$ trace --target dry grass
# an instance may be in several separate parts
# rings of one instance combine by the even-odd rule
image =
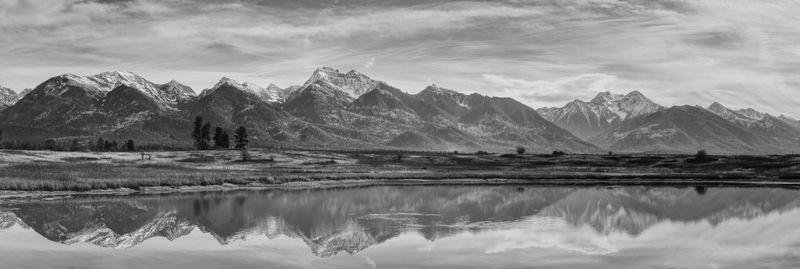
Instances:
[[[542,155],[521,155],[512,157],[500,155],[445,154],[405,153],[399,159],[396,152],[358,153],[295,151],[280,152],[261,150],[251,150],[251,161],[238,161],[239,151],[171,152],[153,153],[153,160],[141,161],[139,153],[74,153],[38,151],[0,151],[0,190],[40,191],[81,191],[103,189],[224,185],[229,184],[244,185],[253,183],[276,184],[299,181],[342,180],[461,179],[513,179],[534,181],[607,184],[630,183],[655,183],[679,180],[686,181],[791,181],[800,179],[800,156],[713,156],[713,161],[697,162],[687,155],[566,155],[562,156]]]

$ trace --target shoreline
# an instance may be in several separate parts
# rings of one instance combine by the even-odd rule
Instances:
[[[520,154],[393,152],[379,152],[375,153],[297,150],[252,149],[250,160],[241,161],[238,151],[174,151],[152,152],[153,160],[142,161],[137,152],[65,152],[0,150],[0,199],[11,197],[39,197],[106,194],[114,195],[236,190],[243,189],[297,189],[389,185],[496,185],[500,184],[574,186],[607,186],[630,185],[655,186],[730,186],[800,188],[800,155],[750,156],[711,156],[701,160],[689,155],[654,155],[640,154],[596,155],[576,154],[572,155]]]
[[[371,179],[363,180],[329,180],[268,184],[254,183],[243,185],[229,184],[205,186],[153,187],[144,187],[138,190],[125,188],[115,189],[101,189],[85,191],[16,191],[0,190],[0,203],[28,199],[51,200],[90,196],[162,195],[167,194],[213,192],[249,191],[270,190],[310,190],[344,188],[353,188],[383,186],[493,186],[504,185],[546,187],[615,187],[630,186],[653,187],[704,187],[769,188],[800,189],[800,181],[782,181],[778,180],[760,181],[755,181],[747,179],[737,180],[639,180],[633,179],[601,180],[573,179],[544,179],[536,180],[496,178],[490,179],[468,178],[450,179],[393,179],[375,180]]]

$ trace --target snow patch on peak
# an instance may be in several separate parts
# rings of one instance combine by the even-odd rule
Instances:
[[[17,102],[22,97],[19,95],[14,91],[8,88],[0,86],[0,110],[1,110],[5,107],[10,106]]]
[[[611,104],[617,102],[626,96],[619,94],[615,94],[608,91],[604,92],[600,92],[589,102],[597,104]]]
[[[182,86],[184,85],[179,82],[173,79],[163,85],[176,86]]]
[[[340,70],[330,67],[321,67],[317,69],[317,72],[331,72],[338,73],[339,71]]]
[[[126,71],[109,71],[87,77],[103,91],[108,92],[122,85],[136,89],[142,92],[150,98],[157,102],[162,107],[169,107],[174,108],[178,103],[183,102],[193,97],[194,93],[189,87],[181,84],[174,80],[162,85],[156,84],[134,73]]]
[[[367,92],[380,82],[376,80],[374,80],[363,74],[354,70],[347,73],[342,73],[337,69],[329,67],[321,67],[314,71],[312,75],[304,84],[301,88],[305,88],[312,84],[317,83],[321,85],[339,90],[344,92],[352,98],[355,99]]]
[[[247,88],[243,85],[231,79],[226,77],[222,77],[211,89],[212,91],[226,85],[236,88],[241,89],[245,89]]]
[[[259,91],[264,90],[264,88],[254,83],[248,82],[244,82],[240,84],[245,88],[245,89],[253,91]]]
[[[718,110],[722,109],[726,109],[728,108],[718,102],[714,102],[707,108],[710,109]]]
[[[155,93],[155,89],[157,85],[131,72],[123,71],[109,71],[94,75],[88,78],[96,83],[103,91],[110,91],[121,85],[124,85],[142,90],[146,93]]]
[[[608,91],[598,93],[595,97],[588,102],[576,99],[559,108],[551,109],[540,109],[539,111],[543,117],[572,132],[580,137],[586,138],[597,134],[619,125],[624,120],[650,114],[664,109],[664,107],[653,102],[646,98],[641,92],[635,91],[630,92],[624,95]]]
[[[469,106],[466,101],[467,95],[463,93],[453,90],[442,87],[435,84],[426,87],[423,92],[427,91],[438,95],[445,96],[455,101],[458,105],[462,107],[469,108]]]
[[[448,96],[461,99],[465,98],[467,95],[463,93],[453,90],[439,86],[435,84],[431,84],[433,85],[428,86],[423,90],[426,91],[430,91],[437,94]]]
[[[206,95],[226,85],[255,95],[263,101],[268,102],[283,102],[286,96],[283,94],[283,90],[273,84],[266,88],[260,86],[256,84],[251,82],[247,82],[239,83],[232,79],[226,77],[222,77],[216,85],[210,89],[204,90],[201,96]]]
[[[90,86],[97,90],[99,90],[107,92],[114,88],[109,89],[109,88],[99,84],[93,79],[89,77],[80,76],[70,73],[59,76],[59,78],[67,80],[67,84],[71,82],[78,85]]]
[[[741,109],[735,111],[738,112],[738,113],[752,120],[759,121],[764,119],[769,114],[761,112],[751,108],[747,108],[745,109]]]
[[[769,114],[760,112],[753,109],[752,108],[735,110],[728,108],[718,102],[713,102],[706,110],[729,121],[748,127],[756,125],[768,118]]]
[[[255,94],[264,101],[269,102],[283,102],[285,97],[283,94],[283,89],[273,84],[271,84],[266,88],[257,85],[249,82],[244,82],[246,83],[242,83],[246,90],[251,92]]]

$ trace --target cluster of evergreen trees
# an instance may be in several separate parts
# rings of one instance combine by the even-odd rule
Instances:
[[[136,151],[136,146],[134,140],[128,140],[124,143],[120,144],[115,140],[106,140],[99,138],[95,141],[90,141],[84,145],[77,139],[73,139],[70,144],[61,143],[52,139],[48,139],[41,143],[32,143],[28,141],[3,141],[2,130],[0,130],[0,147],[8,149],[42,150],[63,151],[88,151],[88,150],[100,152],[105,151]],[[197,116],[194,122],[194,127],[191,135],[194,141],[194,148],[198,150],[221,149],[231,149],[231,140],[228,132],[219,126],[214,128],[213,138],[211,132],[212,125],[207,122],[203,123],[203,117]],[[249,141],[248,138],[247,130],[244,126],[240,126],[234,132],[234,143],[233,148],[238,149],[246,149]]]
[[[103,140],[102,138],[98,138],[96,143],[89,142],[88,149],[95,151],[135,151],[136,149],[135,144],[133,140],[128,140],[122,145],[118,144],[116,140]],[[73,140],[73,146],[77,145],[77,140]]]
[[[230,149],[230,138],[228,133],[223,128],[218,126],[214,128],[213,139],[211,133],[211,124],[208,122],[203,123],[203,118],[198,115],[195,119],[191,136],[193,140],[194,148],[198,150],[208,150],[213,148],[220,149]],[[234,131],[234,148],[239,149],[245,149],[248,143],[247,132],[245,127],[241,126]]]
[[[7,149],[36,150],[65,151],[93,151],[97,152],[110,151],[136,151],[137,148],[133,140],[128,140],[124,143],[120,144],[115,140],[106,140],[99,138],[95,141],[89,140],[86,144],[77,139],[73,139],[71,142],[63,141],[59,141],[52,139],[47,139],[41,142],[21,141],[4,141],[0,135],[0,148]],[[2,134],[1,129],[0,134]]]

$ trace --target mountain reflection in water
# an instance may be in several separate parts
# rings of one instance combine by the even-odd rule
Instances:
[[[198,231],[211,236],[221,245],[256,237],[276,238],[282,236],[303,242],[316,257],[330,257],[346,253],[355,254],[405,234],[417,233],[430,242],[457,236],[506,231],[507,241],[484,249],[483,254],[518,248],[547,248],[567,241],[573,244],[566,250],[599,254],[617,251],[616,247],[597,241],[614,236],[623,236],[631,241],[662,223],[706,223],[713,228],[729,220],[752,220],[774,213],[796,211],[800,201],[800,193],[794,190],[767,188],[650,188],[642,187],[590,188],[487,186],[387,186],[377,187],[310,190],[279,190],[222,192],[134,196],[94,196],[50,201],[8,202],[0,204],[0,229],[7,230],[17,225],[28,231],[34,231],[48,240],[65,244],[88,243],[107,248],[132,248],[152,238],[162,237],[172,241]],[[547,226],[561,222],[578,229],[588,229],[595,234],[592,239],[574,237],[547,241]],[[535,242],[524,241],[534,232],[538,233]],[[535,226],[545,230],[522,230],[518,228]]]

